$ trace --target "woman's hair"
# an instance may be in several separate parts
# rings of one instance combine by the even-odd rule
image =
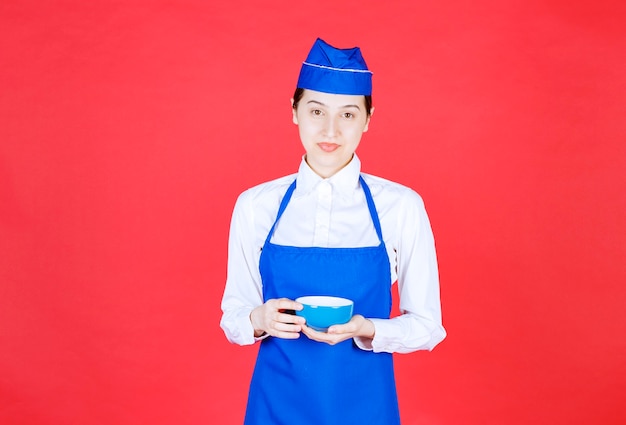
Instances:
[[[305,89],[301,88],[296,88],[296,89],[293,96],[293,109],[297,108],[298,104],[302,97]],[[364,95],[365,101],[365,108],[368,116],[372,115],[371,114],[372,102],[372,96],[370,95]]]

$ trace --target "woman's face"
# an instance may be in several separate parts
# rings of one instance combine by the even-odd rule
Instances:
[[[365,109],[365,101],[364,96],[330,94],[306,89],[296,108],[293,109],[293,121],[299,128],[300,137],[306,152],[306,161],[313,170],[322,177],[326,178],[333,175],[351,161],[360,141],[363,133],[367,131],[370,118]]]

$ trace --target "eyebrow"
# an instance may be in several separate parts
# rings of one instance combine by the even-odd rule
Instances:
[[[345,105],[338,108],[340,109],[347,108],[357,108],[359,111],[360,109],[361,108],[357,105],[353,104],[347,104],[349,105]],[[323,103],[315,100],[310,100],[306,103],[308,104],[312,104],[310,103],[316,104],[322,106],[329,107]]]

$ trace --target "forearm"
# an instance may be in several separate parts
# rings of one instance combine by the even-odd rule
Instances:
[[[368,319],[374,328],[373,338],[361,337],[355,337],[355,342],[361,349],[374,351],[375,352],[408,353],[420,350],[431,350],[440,342],[445,338],[446,334],[442,325],[429,318],[420,317],[412,314],[405,314],[391,319]]]
[[[229,341],[236,344],[243,345],[249,345],[254,343],[257,339],[252,325],[250,319],[250,313],[254,307],[240,307],[231,309],[225,310],[220,321],[220,325]]]

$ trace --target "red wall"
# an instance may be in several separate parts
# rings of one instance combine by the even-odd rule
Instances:
[[[141,1],[73,2],[3,1],[0,5],[0,424],[240,424],[256,348],[229,346],[219,327],[229,218],[236,196],[247,187],[297,170],[302,151],[288,106],[301,61],[317,36],[344,47],[360,45],[374,73],[375,116],[359,151],[365,170],[413,186],[425,199],[437,241],[447,339],[431,353],[396,356],[401,407],[404,424],[625,424],[626,238],[626,9],[622,1],[384,1],[375,5],[362,1],[297,3],[285,1],[266,2]]]

